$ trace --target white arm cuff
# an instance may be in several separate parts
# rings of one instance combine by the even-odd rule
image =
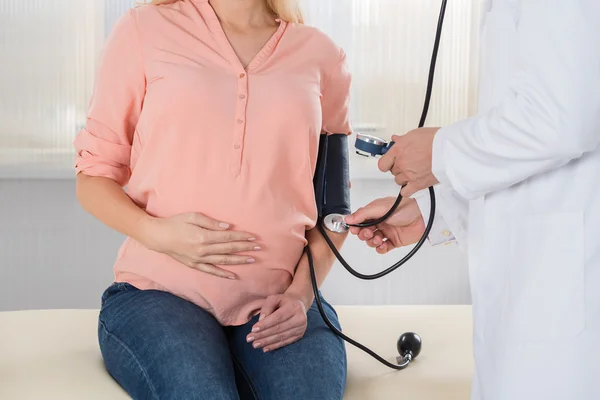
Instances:
[[[448,225],[439,211],[438,207],[435,214],[433,225],[428,237],[429,243],[433,246],[435,246],[456,241],[454,236]],[[415,194],[414,197],[418,205],[426,225],[428,221],[431,209],[431,204],[429,190],[425,190]]]

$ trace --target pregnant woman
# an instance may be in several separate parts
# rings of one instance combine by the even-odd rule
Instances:
[[[346,356],[343,343],[325,325],[315,307],[304,245],[312,246],[319,284],[324,280],[335,260],[315,228],[317,214],[312,184],[320,134],[349,133],[348,102],[350,80],[343,51],[318,30],[304,25],[296,2],[284,0],[161,0],[133,9],[119,20],[104,47],[85,129],[75,138],[78,198],[85,209],[107,225],[127,236],[114,265],[115,281],[104,293],[99,321],[99,343],[107,370],[134,399],[174,399],[341,400],[346,379]],[[338,324],[334,309],[324,303],[330,319]],[[334,238],[339,247],[345,236]]]

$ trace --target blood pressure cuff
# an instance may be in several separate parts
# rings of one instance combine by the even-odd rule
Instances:
[[[331,134],[333,135],[320,134],[319,150],[316,169],[313,181],[317,207],[320,218],[335,213],[348,216],[351,212],[348,140],[347,134]]]

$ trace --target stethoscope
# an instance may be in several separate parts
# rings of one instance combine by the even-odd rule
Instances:
[[[339,252],[329,237],[327,230],[338,233],[345,233],[352,227],[366,228],[375,226],[383,222],[395,213],[402,200],[403,195],[399,194],[391,209],[383,216],[375,220],[371,220],[358,224],[347,224],[342,214],[333,214],[327,215],[320,219],[317,226],[330,248],[344,268],[355,277],[365,280],[374,280],[385,276],[391,273],[408,261],[422,246],[427,239],[433,225],[436,203],[434,188],[429,187],[431,206],[430,215],[423,235],[412,250],[399,261],[390,267],[376,274],[362,274],[353,269],[345,260]],[[421,352],[422,340],[419,335],[413,332],[408,332],[401,335],[397,342],[397,349],[399,353],[395,364],[388,361],[367,347],[345,335],[333,325],[326,315],[319,296],[318,287],[312,254],[308,245],[305,249],[307,255],[315,300],[319,311],[323,319],[330,329],[339,337],[375,358],[383,364],[395,370],[401,370],[407,367]],[[437,58],[445,14],[447,0],[442,0],[430,66],[424,106],[418,128],[424,127],[429,108]],[[382,139],[374,136],[357,134],[355,145],[357,154],[369,157],[377,157],[385,154],[393,146],[394,142],[389,143]]]

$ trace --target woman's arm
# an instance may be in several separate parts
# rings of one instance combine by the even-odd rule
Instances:
[[[81,173],[77,175],[76,188],[77,197],[83,209],[111,228],[131,238],[147,247],[151,247],[150,242],[151,242],[149,232],[152,219],[148,214],[137,206],[127,195],[121,186],[111,178],[89,176]]]
[[[138,37],[134,11],[128,11],[115,25],[102,50],[85,127],[80,131],[74,141],[76,152],[75,166],[77,174],[77,183],[76,190],[78,199],[83,208],[108,226],[146,246],[149,246],[149,223],[152,219],[128,197],[123,189],[130,177],[130,161],[132,140],[141,112],[146,89],[144,64]]]
[[[350,134],[352,129],[349,120],[349,105],[351,82],[351,75],[347,68],[346,55],[342,49],[337,49],[337,55],[322,81],[322,132],[327,135]],[[306,238],[313,254],[314,265],[318,286],[321,286],[336,260],[327,243],[316,227],[306,232]],[[307,310],[312,305],[314,298],[307,255],[305,253],[300,261],[293,281],[286,293],[291,294],[301,299]],[[334,152],[327,160],[327,165],[340,164],[348,168],[348,157],[339,156]],[[347,237],[347,233],[342,234],[330,232],[329,237],[339,250]],[[347,173],[330,175],[328,179],[341,180],[348,179]],[[351,182],[333,182],[335,187],[349,185]]]
[[[335,256],[329,247],[327,243],[317,228],[315,228],[307,232],[306,236],[313,255],[315,272],[319,288],[329,273],[336,260]],[[294,296],[302,301],[308,311],[314,300],[314,295],[311,280],[307,255],[304,254],[299,263],[291,286],[287,289],[286,293]],[[329,236],[336,247],[340,250],[347,236],[347,233],[331,233],[330,232]]]

